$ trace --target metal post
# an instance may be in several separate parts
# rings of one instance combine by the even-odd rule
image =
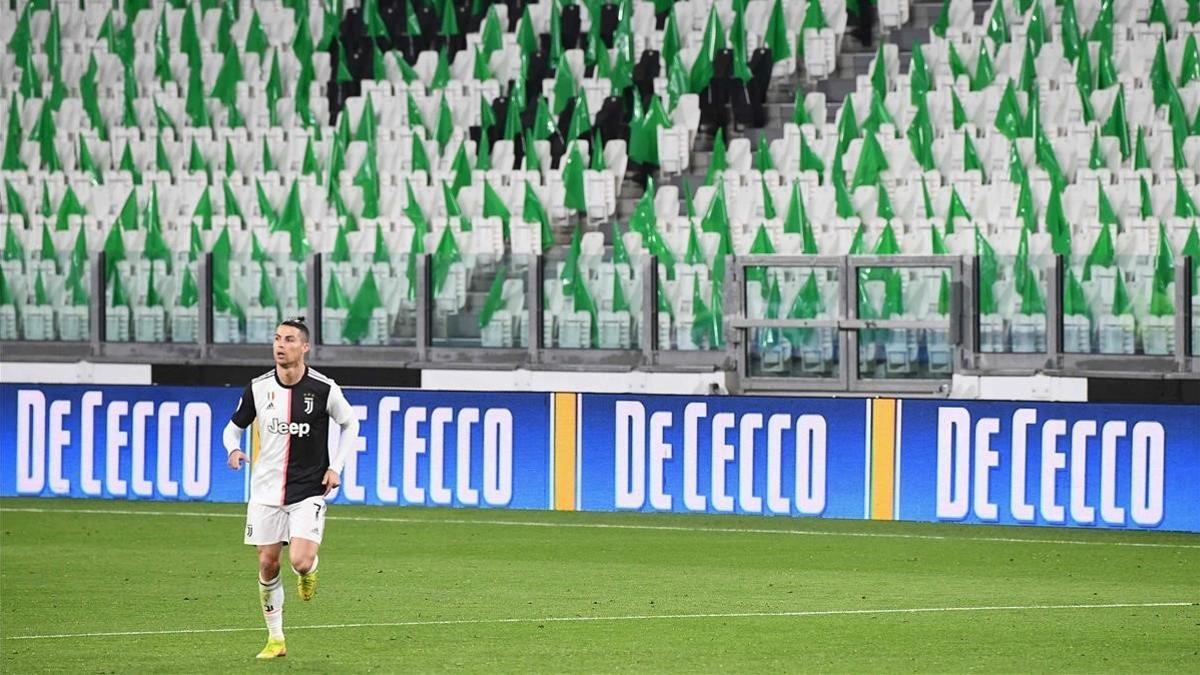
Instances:
[[[528,363],[538,363],[540,359],[540,350],[543,345],[543,316],[544,294],[542,280],[543,263],[544,259],[541,254],[533,257],[527,269],[526,295],[528,330]]]
[[[106,261],[106,254],[101,250],[93,256],[91,292],[89,303],[89,333],[92,355],[99,356],[105,339],[106,325],[106,277],[105,273]]]
[[[1047,321],[1046,331],[1047,366],[1052,369],[1057,369],[1061,367],[1063,346],[1062,342],[1063,326],[1062,302],[1063,276],[1065,267],[1063,255],[1054,255],[1052,259],[1052,263],[1047,282],[1047,297],[1045,305]]]
[[[974,255],[964,257],[966,268],[964,276],[967,286],[965,290],[966,306],[968,310],[965,323],[967,334],[963,344],[969,351],[969,359],[968,368],[975,369],[979,364],[980,342],[980,324],[981,314],[979,308],[979,290],[980,286],[978,258]]]
[[[428,351],[431,340],[433,298],[430,274],[431,270],[431,256],[427,253],[420,255],[417,260],[417,286],[415,295],[417,304],[416,329],[416,345],[419,361],[424,362],[428,360]]]
[[[960,257],[957,264],[951,267],[951,295],[948,340],[955,354],[953,362],[955,367],[963,365],[967,351],[964,347],[964,337],[967,332],[966,327],[966,318],[965,288],[962,261]]]
[[[658,272],[658,262],[656,256],[650,255],[644,257],[641,264],[642,282],[641,330],[640,340],[643,356],[643,364],[650,364],[654,363],[658,346],[658,313],[657,302],[659,285]]]
[[[1176,310],[1174,314],[1175,322],[1175,356],[1178,370],[1183,373],[1188,371],[1191,342],[1191,322],[1192,266],[1197,262],[1190,256],[1184,256],[1180,264],[1175,266],[1175,295],[1174,299]]]
[[[305,300],[307,307],[306,315],[311,337],[312,349],[319,351],[323,340],[322,331],[322,258],[320,254],[313,254],[306,263],[307,289],[307,296]]]
[[[212,300],[213,286],[212,272],[213,268],[213,257],[211,253],[204,253],[197,262],[197,274],[199,282],[197,305],[199,316],[198,340],[200,347],[201,358],[207,358],[213,341],[213,304]]]
[[[843,385],[846,390],[851,389],[851,383],[858,380],[858,370],[859,332],[855,330],[838,330],[840,358],[839,368]],[[857,320],[857,268],[850,264],[849,256],[842,259],[839,269],[842,291],[839,295],[839,315],[851,321]]]

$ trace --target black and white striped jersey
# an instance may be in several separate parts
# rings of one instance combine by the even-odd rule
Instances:
[[[238,450],[242,431],[257,419],[260,447],[252,465],[250,502],[269,505],[288,505],[325,492],[322,482],[327,468],[340,474],[344,455],[340,451],[357,432],[357,421],[339,386],[331,379],[308,367],[297,384],[286,386],[280,381],[274,369],[254,379],[245,389],[225,435],[227,452]],[[337,450],[329,449],[329,424],[331,419],[342,428],[343,436]]]

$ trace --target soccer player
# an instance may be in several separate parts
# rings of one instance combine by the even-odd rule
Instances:
[[[268,643],[256,658],[269,659],[286,655],[282,613],[284,598],[280,572],[281,547],[288,545],[290,562],[298,577],[298,595],[304,602],[312,599],[316,591],[319,546],[322,540],[326,504],[323,498],[339,485],[345,452],[358,434],[358,421],[336,382],[306,366],[303,356],[309,351],[309,332],[302,319],[284,321],[277,327],[273,342],[275,368],[250,382],[223,434],[230,469],[239,470],[248,459],[241,447],[243,432],[256,418],[259,422],[260,450],[253,464],[244,543],[257,546],[259,561],[259,596],[269,635]],[[342,428],[338,448],[329,450],[328,432],[331,419]]]

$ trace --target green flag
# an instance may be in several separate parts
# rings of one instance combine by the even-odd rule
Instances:
[[[714,5],[710,10],[699,51],[692,66],[690,74],[691,92],[699,93],[707,89],[713,75],[713,65],[715,57],[718,51],[724,48],[726,43],[724,31]]]
[[[566,163],[562,173],[563,186],[565,191],[564,202],[565,207],[572,210],[587,213],[587,202],[585,192],[585,180],[584,173],[586,164],[578,151],[578,146],[573,144]]]
[[[979,52],[976,66],[976,70],[970,82],[970,87],[972,91],[981,91],[987,88],[995,79],[995,71],[991,56],[985,42],[981,40],[979,43]]]
[[[909,68],[910,90],[910,102],[915,105],[920,101],[924,101],[926,95],[931,88],[931,77],[923,54],[923,50],[920,43],[915,43],[913,47]]]
[[[860,152],[851,187],[856,188],[863,185],[872,185],[878,182],[880,174],[889,168],[887,160],[877,138],[874,133],[869,133],[864,137]]]
[[[1131,151],[1128,127],[1126,120],[1124,88],[1122,84],[1119,89],[1111,112],[1107,122],[1101,128],[1102,133],[1109,136],[1117,136],[1123,160],[1128,160]]]
[[[586,96],[580,96],[575,99],[576,102],[571,115],[567,137],[568,141],[586,137],[586,134],[591,128],[590,114],[588,108]]]
[[[1200,217],[1200,211],[1197,207],[1188,190],[1176,172],[1175,179],[1175,216],[1181,218],[1191,218]]]
[[[1011,38],[1002,0],[996,0],[993,4],[991,10],[990,17],[987,23],[986,35],[991,38],[994,44],[998,45],[1009,42]]]
[[[116,269],[117,263],[126,259],[126,252],[121,229],[115,222],[109,232],[106,238],[103,249],[105,254],[106,274],[106,278],[111,278]]]
[[[87,212],[72,188],[69,184],[63,197],[60,201],[57,213],[55,230],[62,231],[69,229],[69,220],[71,216],[86,216]]]
[[[1118,267],[1116,275],[1116,282],[1111,307],[1111,312],[1113,316],[1133,315],[1133,304],[1128,292],[1124,279],[1124,274]]]
[[[998,106],[995,121],[995,127],[1006,137],[1012,140],[1018,136],[1022,122],[1022,117],[1011,78],[1006,84]]]
[[[482,329],[489,325],[496,313],[504,308],[503,289],[507,274],[507,267],[501,264],[497,269],[478,319],[478,325]]]
[[[1085,290],[1072,269],[1068,268],[1066,287],[1063,293],[1063,314],[1069,316],[1088,316],[1090,312]]]
[[[382,307],[382,300],[379,293],[373,271],[368,270],[363,281],[350,304],[345,323],[343,325],[342,337],[347,343],[356,344],[368,335],[372,315],[375,309]]]
[[[995,314],[997,310],[997,301],[995,297],[993,287],[998,278],[998,265],[994,248],[982,233],[976,225],[975,232],[975,250],[979,283],[978,298],[980,314]]]
[[[426,231],[429,226],[428,220],[416,196],[410,181],[406,176],[405,181],[405,206],[403,210],[404,215],[412,222],[414,226]]]
[[[155,74],[161,83],[171,82],[173,78],[170,67],[170,60],[171,52],[168,31],[166,21],[166,12],[162,12],[155,33]]]
[[[433,257],[433,281],[435,294],[440,293],[448,276],[452,265],[462,261],[461,253],[451,228],[447,227],[443,232]]]
[[[943,0],[941,8],[938,17],[933,24],[930,29],[936,36],[944,38],[946,31],[949,26],[951,6],[951,0]]]
[[[771,52],[772,62],[778,62],[789,57],[792,51],[789,45],[788,36],[789,31],[781,0],[774,0],[763,38],[763,43]]]
[[[1119,228],[1121,227],[1119,219],[1105,191],[1101,182],[1097,179],[1097,187],[1098,219],[1101,224],[1106,225],[1113,225]]]
[[[484,217],[495,217],[501,219],[503,237],[504,241],[510,241],[510,229],[509,225],[511,217],[511,213],[505,204],[503,200],[487,180],[485,178],[484,185],[483,207],[482,211]]]
[[[25,260],[25,253],[24,248],[14,229],[13,221],[9,221],[5,231],[3,258],[4,261]],[[43,228],[47,227],[43,224]]]
[[[338,281],[337,274],[331,271],[329,284],[326,290],[324,308],[334,310],[341,310],[350,308],[350,301],[348,297]]]
[[[718,173],[727,169],[728,165],[726,157],[726,148],[724,138],[723,128],[718,128],[714,138],[713,148],[705,181],[705,185],[711,185],[713,179]]]
[[[333,249],[330,255],[330,260],[335,263],[345,263],[350,261],[350,253],[346,230],[344,226],[339,226],[336,233]]]
[[[1092,277],[1092,267],[1112,267],[1115,263],[1115,251],[1110,226],[1102,225],[1099,233],[1085,261],[1083,280],[1088,282]]]
[[[526,222],[536,222],[540,225],[541,245],[543,251],[549,250],[553,245],[554,237],[551,229],[549,216],[530,183],[526,180],[525,185],[522,219]]]
[[[1046,212],[1046,231],[1051,235],[1053,252],[1057,255],[1071,255],[1071,226],[1066,220],[1061,200],[1061,194],[1059,190],[1052,189]]]
[[[21,144],[24,137],[21,127],[20,115],[10,112],[4,142],[4,155],[0,167],[3,171],[22,171],[26,169],[25,164],[20,155]],[[21,107],[17,100],[17,96],[15,92],[10,97],[9,111],[19,111]]]

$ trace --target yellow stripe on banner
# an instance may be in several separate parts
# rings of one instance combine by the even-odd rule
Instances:
[[[575,497],[576,493],[577,415],[577,394],[569,393],[554,393],[554,480],[555,492],[553,508],[557,510],[572,511],[576,509]]]
[[[250,455],[251,463],[257,462],[260,449],[260,445],[259,426],[256,420],[251,425],[250,435],[251,441],[251,451]]]
[[[897,401],[893,399],[875,399],[872,404],[872,441],[871,504],[871,519],[894,520],[894,493]]]

